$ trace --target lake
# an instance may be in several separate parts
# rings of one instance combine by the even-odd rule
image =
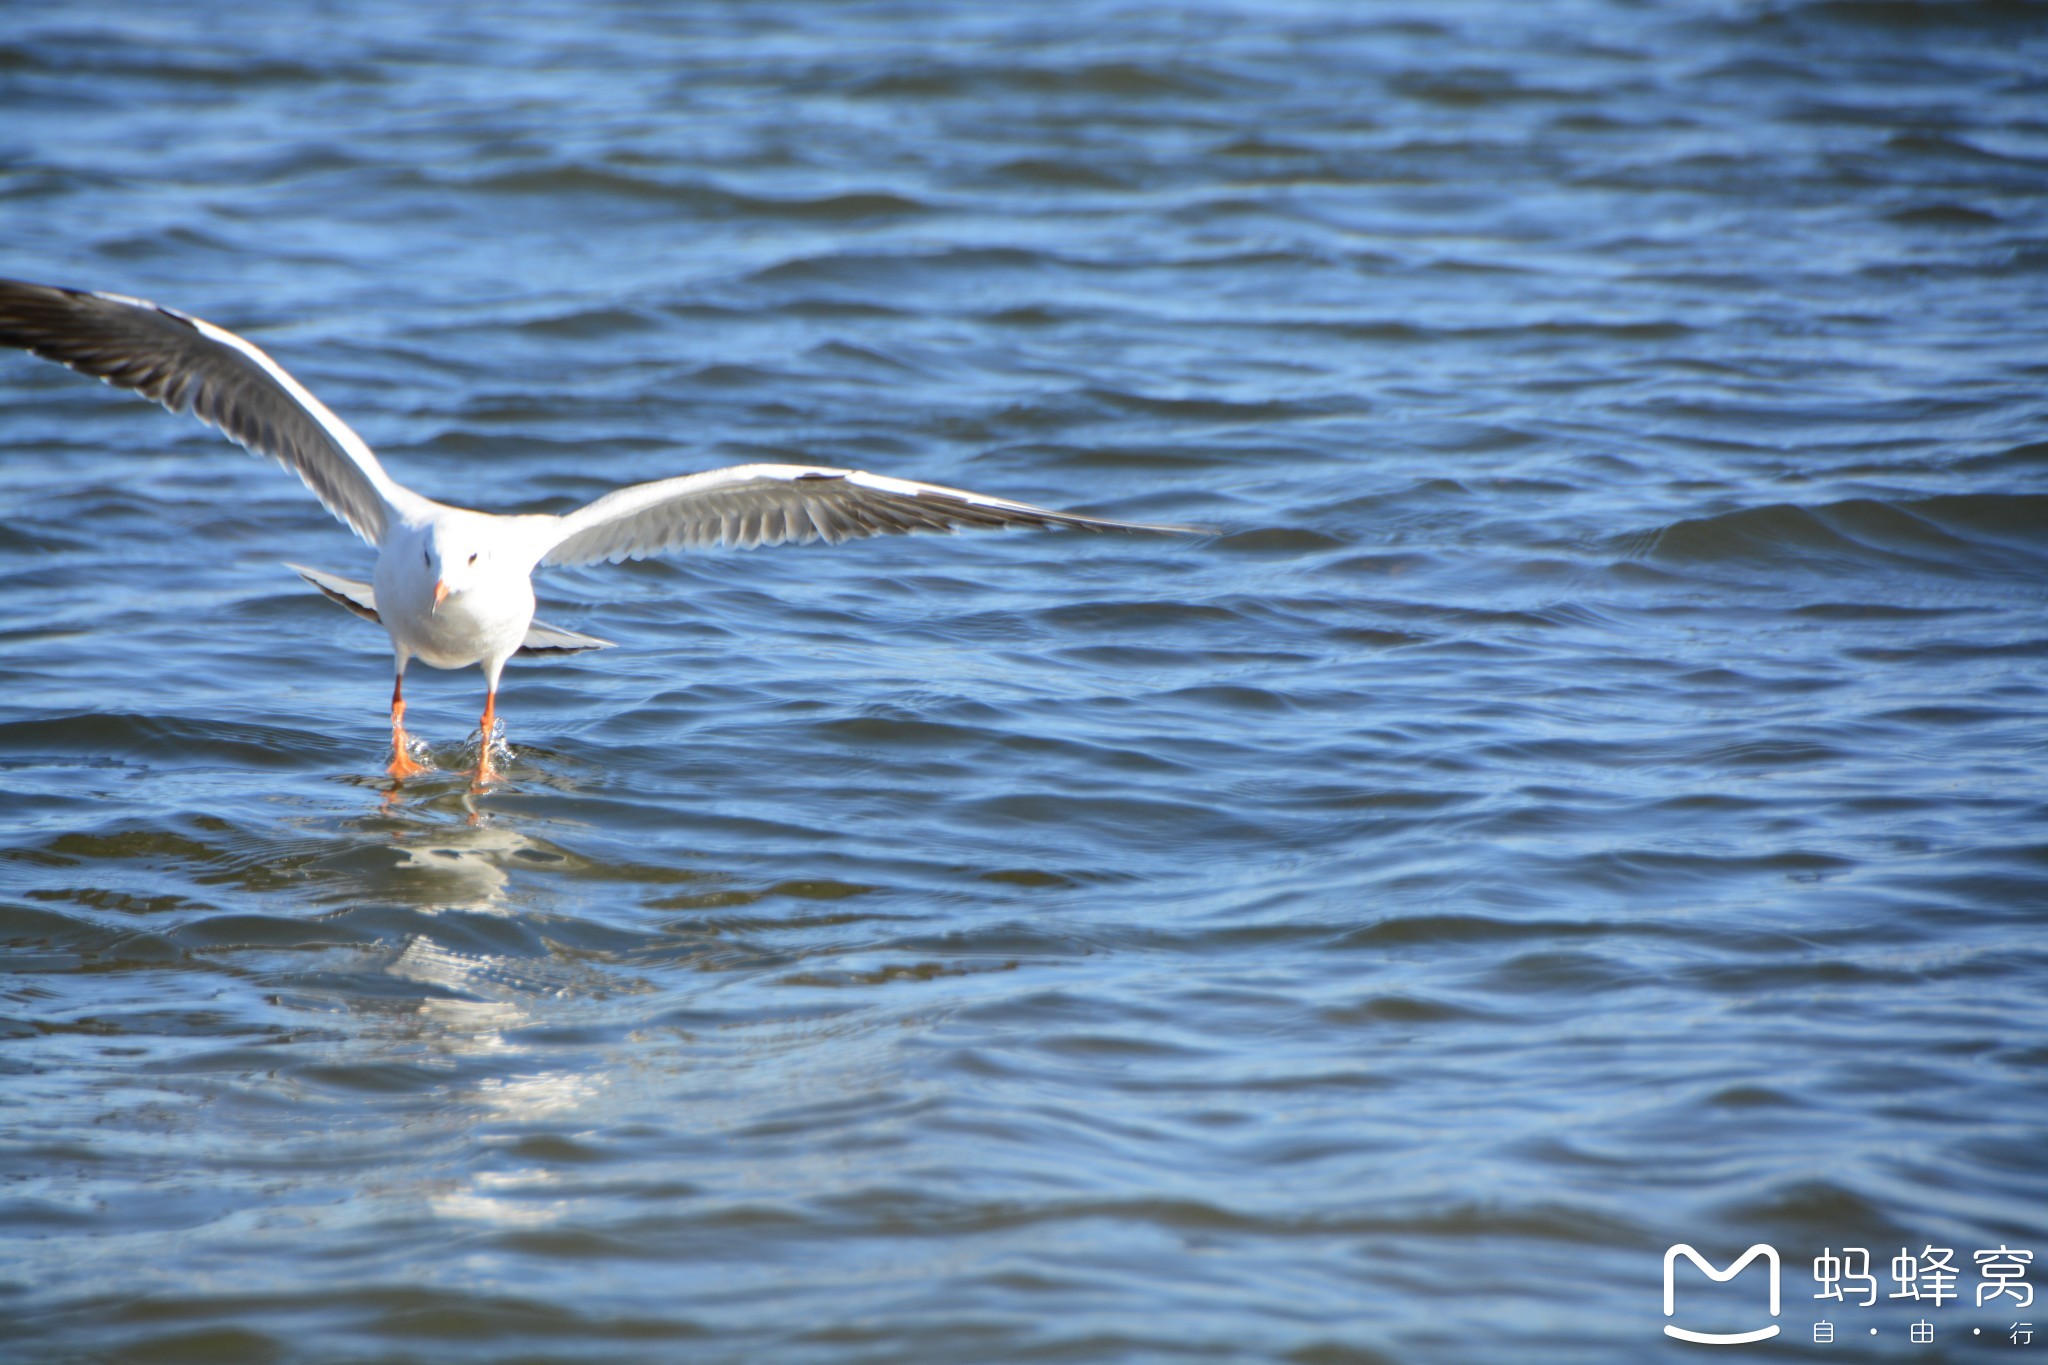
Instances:
[[[508,782],[475,797],[456,773],[387,791],[389,644],[282,567],[287,559],[366,578],[372,555],[291,478],[198,425],[14,351],[0,358],[0,1353],[15,1361],[1637,1361],[1702,1357],[1663,1332],[1780,1329],[1765,1358],[1975,1360],[2022,1343],[2048,1235],[2048,9],[1987,2],[934,4],[95,4],[14,9],[0,39],[0,274],[148,297],[248,335],[430,497],[503,511],[567,511],[618,485],[754,460],[857,467],[1112,517],[1213,527],[1198,540],[1013,532],[699,554],[542,574],[541,615],[620,648],[507,669]],[[448,770],[473,760],[481,676],[412,669],[407,722]],[[1665,1315],[1666,1252],[1682,1243],[1719,1268],[1759,1242],[1781,1257],[1783,1311],[1767,1316],[1759,1267],[1719,1286],[1681,1261]]]

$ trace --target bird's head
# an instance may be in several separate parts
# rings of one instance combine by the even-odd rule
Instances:
[[[433,605],[436,611],[447,598],[460,595],[476,585],[491,571],[492,550],[485,537],[458,523],[444,522],[434,527],[423,550],[424,565],[433,582]]]

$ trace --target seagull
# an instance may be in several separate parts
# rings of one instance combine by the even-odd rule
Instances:
[[[322,504],[378,553],[371,583],[296,565],[288,565],[334,601],[386,628],[396,661],[390,711],[393,789],[432,770],[415,759],[404,724],[403,676],[413,658],[438,669],[481,667],[487,687],[472,791],[501,780],[491,761],[501,671],[513,654],[605,649],[611,642],[535,621],[534,569],[611,562],[717,545],[743,548],[965,527],[1059,527],[1093,531],[1199,534],[1192,528],[1116,521],[851,469],[767,463],[736,466],[621,487],[566,515],[494,514],[434,501],[396,482],[361,438],[256,344],[199,318],[134,297],[0,279],[0,341],[197,417],[252,453],[270,457],[300,477]]]

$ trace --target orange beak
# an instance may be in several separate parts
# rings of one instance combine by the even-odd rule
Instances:
[[[434,592],[433,605],[436,612],[449,594],[449,590],[445,580],[437,580]]]

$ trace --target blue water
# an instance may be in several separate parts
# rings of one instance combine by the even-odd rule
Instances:
[[[248,334],[347,419],[420,492],[494,510],[566,510],[616,485],[753,459],[851,465],[1111,516],[1216,527],[1202,542],[1016,533],[704,555],[543,575],[542,615],[622,647],[508,671],[509,784],[475,799],[456,775],[386,793],[387,643],[280,567],[287,558],[365,577],[370,555],[294,481],[189,422],[17,353],[0,363],[0,1357],[25,1361],[999,1360],[1604,1361],[1704,1358],[1661,1330],[1755,1326],[1761,1292],[1683,1280],[1683,1319],[1661,1311],[1665,1248],[1781,1250],[1785,1304],[1769,1359],[1984,1359],[2048,1306],[1977,1302],[1976,1250],[2048,1251],[2048,628],[2048,10],[1995,3],[1347,4],[150,5],[10,7],[0,34],[0,273],[150,297]],[[408,721],[450,769],[472,756],[481,677],[414,669]],[[1953,1248],[1960,1302],[1893,1301],[1893,1256]],[[1868,1247],[1879,1303],[1815,1300],[1814,1257]]]

